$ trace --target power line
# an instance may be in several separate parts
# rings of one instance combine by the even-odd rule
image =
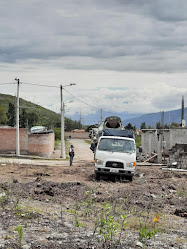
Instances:
[[[14,84],[16,83],[0,83],[0,85],[7,85]]]
[[[65,89],[63,90],[65,91],[74,98],[80,102],[81,102],[90,107],[97,110],[101,110],[98,108],[94,107],[83,101],[79,99],[75,96]]]
[[[126,115],[127,116],[139,117],[140,116],[148,115],[157,114],[155,113],[145,113],[137,115],[131,114],[123,114],[112,112],[107,111],[103,111],[103,113],[106,113],[114,115],[122,116]],[[101,108],[94,107],[87,103],[81,100],[75,96],[65,89],[63,88],[64,92],[65,91],[74,98],[78,101],[86,105],[90,108],[101,111]],[[33,83],[23,82],[19,82],[23,84],[37,86],[41,87],[58,88],[59,90],[59,86],[55,86],[43,84]],[[14,84],[16,83],[0,83],[0,85],[3,85]]]
[[[80,102],[81,102],[90,107],[93,109],[98,110],[99,110],[100,112],[101,108],[94,107],[87,103],[79,99],[75,96],[65,89],[63,90],[65,91],[74,98]],[[114,114],[120,116],[124,116],[124,114],[114,113],[116,112],[103,111],[103,113],[113,114],[114,116]],[[127,116],[131,116],[136,117],[144,115],[147,115],[145,114],[136,115],[130,114],[125,115]]]
[[[32,83],[20,82],[20,83],[28,85],[32,85],[36,86],[45,87],[58,88],[59,90],[60,86],[54,86],[50,85],[40,84]]]

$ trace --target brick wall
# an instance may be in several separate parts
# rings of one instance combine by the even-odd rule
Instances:
[[[16,151],[16,128],[11,127],[9,128],[0,128],[0,151],[3,152],[12,152]],[[24,128],[20,128],[20,150],[22,153],[26,153],[28,149],[28,141],[27,130]]]
[[[29,134],[28,137],[28,153],[31,154],[47,157],[50,157],[52,154],[54,150],[54,133],[47,133],[43,134]]]
[[[89,139],[89,133],[87,132],[65,132],[65,138],[69,138],[70,135],[72,137],[70,138],[81,139]]]

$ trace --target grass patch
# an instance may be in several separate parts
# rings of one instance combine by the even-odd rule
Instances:
[[[60,142],[60,141],[58,138],[56,141],[55,139],[55,148],[56,150],[58,146]]]
[[[136,144],[137,149],[140,145],[141,147],[141,135],[137,135],[135,139],[136,143]]]
[[[90,145],[91,144],[91,140],[89,139],[85,139],[84,141],[88,144]]]

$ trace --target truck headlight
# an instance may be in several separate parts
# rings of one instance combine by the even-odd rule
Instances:
[[[104,161],[97,159],[95,159],[95,163],[98,165],[103,165]]]
[[[127,163],[126,166],[131,168],[136,167],[136,162],[130,162],[132,163]]]

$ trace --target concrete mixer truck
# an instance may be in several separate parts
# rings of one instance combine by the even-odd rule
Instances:
[[[133,131],[124,129],[120,118],[115,116],[110,117],[106,118],[103,124],[101,124],[98,130],[98,140],[97,147],[95,153],[95,176],[96,180],[100,180],[100,176],[118,176],[126,179],[132,182],[134,174],[136,165],[136,146],[134,138],[134,134]]]

